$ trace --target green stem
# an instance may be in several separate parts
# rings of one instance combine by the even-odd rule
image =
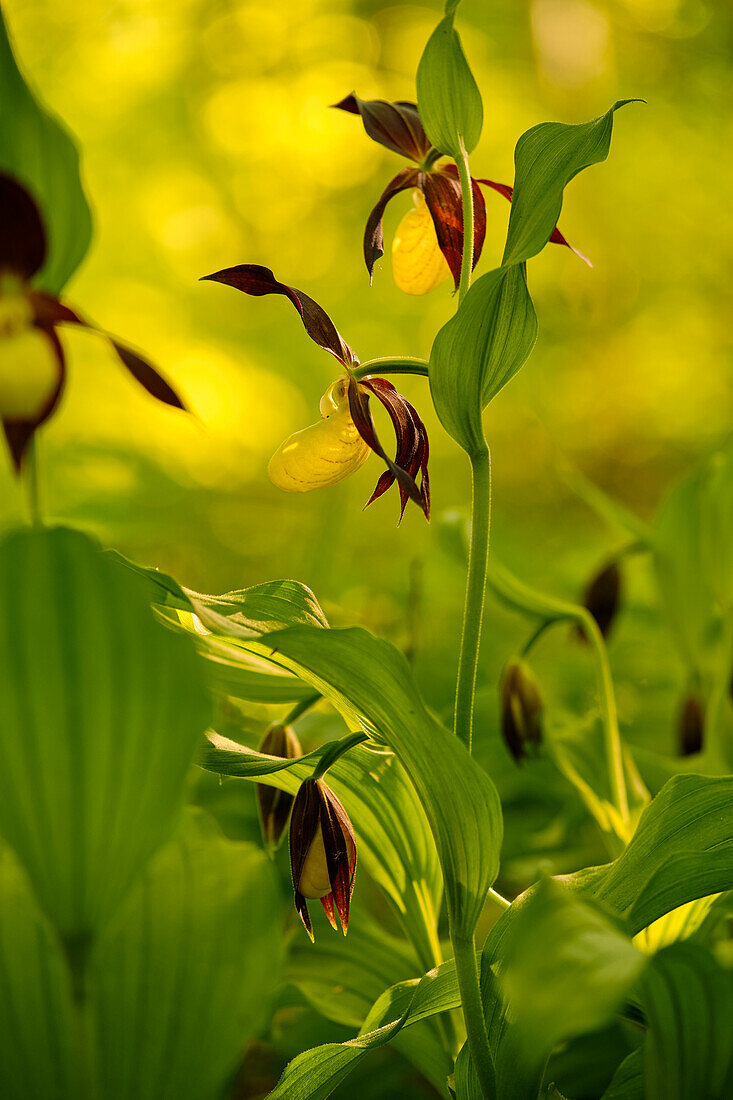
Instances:
[[[345,753],[355,746],[368,740],[367,734],[360,732],[356,732],[347,735],[331,745],[322,756],[312,774],[312,778],[316,780],[321,779],[330,767]]]
[[[594,651],[598,674],[601,701],[606,759],[613,801],[625,826],[629,824],[629,809],[623,762],[623,754],[619,730],[613,685],[606,647],[603,638],[595,620],[590,613],[584,613],[580,618],[587,637]]]
[[[370,360],[351,370],[351,375],[358,381],[368,376],[392,374],[428,376],[428,363],[424,360],[412,357],[387,357]]]
[[[25,459],[25,468],[29,510],[31,522],[34,527],[42,527],[42,522],[40,505],[38,459],[36,439],[32,438],[29,443]]]
[[[489,899],[493,901],[497,906],[503,910],[510,909],[512,902],[510,901],[497,891],[490,887],[488,894]]]
[[[459,290],[459,304],[463,299],[470,286],[473,267],[474,243],[474,214],[473,191],[467,154],[464,149],[462,156],[456,162],[461,185],[463,220],[463,243],[462,260]]]
[[[319,693],[307,696],[296,703],[283,719],[281,725],[286,726],[291,725],[300,717],[320,701],[323,696]]]
[[[489,1045],[481,995],[478,964],[473,937],[469,939],[452,937],[455,964],[469,1048],[483,1096],[488,1100],[495,1095],[495,1072]]]
[[[471,456],[472,482],[472,523],[463,625],[460,650],[454,717],[454,731],[471,752],[475,687],[476,683],[488,561],[491,503],[491,471],[489,450],[485,448]]]

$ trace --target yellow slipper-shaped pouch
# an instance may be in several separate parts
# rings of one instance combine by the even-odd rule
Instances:
[[[422,193],[415,190],[413,197],[415,205],[403,218],[398,227],[392,243],[392,262],[394,279],[399,289],[411,295],[425,295],[450,277],[450,270],[439,246],[433,221]]]

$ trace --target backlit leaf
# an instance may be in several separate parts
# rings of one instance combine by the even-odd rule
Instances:
[[[443,18],[431,36],[423,52],[417,71],[417,93],[419,114],[428,137],[435,148],[457,159],[473,151],[480,137],[483,121],[483,107],[480,93],[463,51],[461,40],[454,26],[454,16],[457,3],[449,3]]]

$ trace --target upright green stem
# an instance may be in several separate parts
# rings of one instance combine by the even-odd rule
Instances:
[[[488,561],[491,502],[491,472],[489,451],[487,447],[471,456],[472,482],[472,521],[469,559],[454,716],[454,731],[471,752],[475,687],[476,683]]]
[[[474,940],[452,936],[452,943],[457,976],[469,1048],[484,1098],[494,1097],[495,1092],[495,1071],[489,1045],[480,987],[478,964]]]
[[[597,665],[601,701],[606,759],[613,801],[625,827],[629,824],[629,810],[623,762],[623,754],[619,730],[613,685],[606,647],[603,638],[595,620],[589,613],[582,617],[583,629],[594,651]]]
[[[463,299],[470,286],[473,266],[474,244],[474,214],[473,191],[467,154],[465,152],[456,162],[461,185],[464,234],[463,241],[462,262],[459,289],[459,304]]]

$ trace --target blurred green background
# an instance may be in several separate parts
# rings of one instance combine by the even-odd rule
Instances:
[[[308,341],[293,310],[281,298],[251,299],[198,278],[241,261],[262,263],[321,302],[362,359],[395,353],[427,356],[433,335],[456,306],[446,283],[426,298],[405,297],[394,286],[388,259],[391,234],[410,199],[401,195],[386,214],[387,253],[370,288],[360,252],[366,214],[402,161],[367,139],[357,119],[327,107],[354,88],[362,97],[413,98],[416,62],[443,5],[344,0],[177,0],[71,1],[8,0],[5,11],[22,68],[77,135],[96,220],[95,244],[65,297],[101,325],[144,349],[180,389],[196,415],[188,417],[161,407],[137,389],[99,338],[76,331],[64,335],[71,374],[61,412],[40,435],[45,514],[96,532],[104,542],[203,591],[219,591],[290,575],[312,586],[335,624],[358,621],[416,651],[416,671],[429,702],[444,714],[450,708],[462,596],[462,571],[441,546],[441,514],[465,508],[469,491],[466,463],[433,417],[424,380],[403,381],[430,429],[434,517],[430,526],[411,508],[399,530],[394,494],[361,511],[380,470],[376,458],[346,483],[321,493],[290,497],[269,484],[265,464],[281,438],[318,417],[318,399],[336,373],[332,359]],[[592,272],[567,250],[550,245],[529,267],[541,333],[530,363],[492,406],[487,420],[495,475],[494,547],[523,578],[572,597],[619,540],[570,490],[562,470],[568,462],[646,517],[668,485],[731,426],[729,320],[731,217],[730,101],[733,12],[728,4],[696,0],[464,0],[460,28],[486,104],[483,139],[472,159],[473,174],[510,182],[514,142],[525,129],[542,120],[581,121],[599,114],[616,98],[644,97],[617,116],[609,162],[582,175],[569,187],[560,226],[595,263]],[[642,560],[629,567],[625,610],[612,643],[622,724],[631,741],[670,750],[681,672],[657,613],[649,568]],[[494,739],[497,673],[528,629],[490,604],[480,673],[486,736]],[[588,659],[558,636],[537,650],[548,688],[574,702],[583,676],[553,676],[569,662],[584,670]],[[509,206],[491,192],[483,271],[499,261]],[[25,502],[4,461],[2,523],[17,522]]]

